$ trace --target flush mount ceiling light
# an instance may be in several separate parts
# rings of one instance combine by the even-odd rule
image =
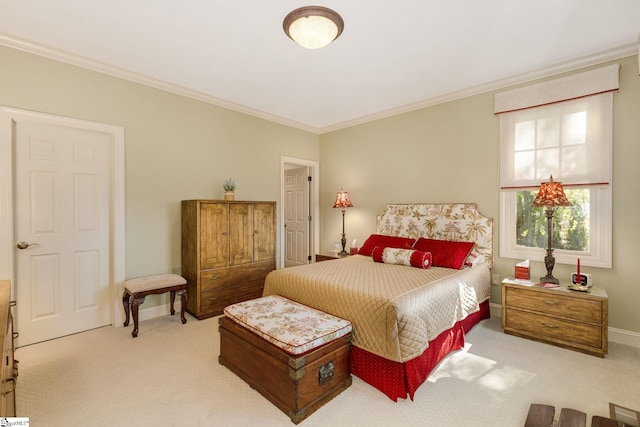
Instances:
[[[330,9],[319,6],[306,6],[297,9],[291,12],[284,18],[283,25],[284,32],[293,40],[300,45],[309,49],[316,49],[324,47],[340,36],[344,27],[344,22],[340,15]]]

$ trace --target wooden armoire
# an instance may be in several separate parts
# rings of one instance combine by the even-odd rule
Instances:
[[[276,268],[276,202],[208,200],[184,200],[182,204],[182,275],[187,281],[188,296],[187,311],[199,319],[221,314],[224,307],[228,305],[262,296],[262,292],[266,275]]]

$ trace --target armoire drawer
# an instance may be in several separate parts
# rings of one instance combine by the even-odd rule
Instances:
[[[200,297],[200,312],[204,314],[215,315],[221,314],[224,307],[243,301],[258,298],[262,296],[264,282],[255,281],[245,283],[240,286],[230,285],[226,288],[222,288],[217,290],[207,292],[203,292]]]
[[[201,271],[201,292],[206,292],[226,288],[229,284],[257,280],[264,280],[269,272],[275,269],[274,262],[266,262],[216,269]]]

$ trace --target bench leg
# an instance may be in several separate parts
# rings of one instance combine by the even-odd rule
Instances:
[[[134,338],[138,336],[138,313],[139,305],[143,303],[145,299],[145,297],[140,297],[142,298],[134,298],[132,301],[131,306],[131,310],[133,318],[134,324],[134,329],[132,333],[132,337]]]
[[[170,294],[170,315],[172,315],[172,317],[175,313],[174,305],[176,293],[176,291],[171,291]]]
[[[182,290],[177,292],[179,296],[180,294],[181,300],[181,320],[182,324],[186,324],[187,320],[185,316],[185,311],[187,304],[187,292],[186,290]]]
[[[130,317],[130,308],[129,304],[130,298],[131,297],[128,291],[126,290],[125,289],[122,299],[123,304],[126,317],[123,326],[126,326],[125,327],[129,325]]]
[[[178,294],[181,298],[181,321],[184,325],[187,321],[185,315],[185,311],[187,300],[187,295],[186,290],[180,290],[178,291],[170,291],[170,314],[173,315],[175,314],[174,306],[176,294]]]

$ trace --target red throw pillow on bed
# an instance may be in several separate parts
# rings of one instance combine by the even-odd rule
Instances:
[[[433,266],[450,268],[455,269],[461,269],[464,263],[474,246],[474,242],[449,241],[423,238],[419,238],[415,243],[413,248],[421,251],[432,252],[433,261]]]
[[[415,239],[404,237],[392,236],[376,234],[371,234],[357,253],[360,255],[371,256],[374,248],[377,246],[385,247],[400,248],[410,249],[414,243]]]
[[[432,265],[432,253],[412,249],[402,249],[377,246],[373,249],[372,256],[373,260],[376,262],[409,266],[418,268],[427,269]]]

